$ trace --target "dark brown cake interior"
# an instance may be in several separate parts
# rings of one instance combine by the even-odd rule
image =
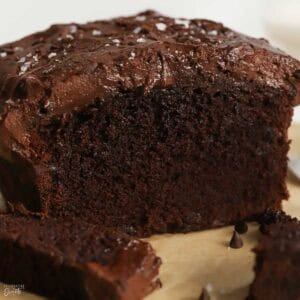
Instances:
[[[53,197],[47,201],[52,204],[48,209],[55,215],[79,215],[95,222],[109,225],[127,224],[127,230],[136,230],[140,236],[145,229],[149,232],[186,231],[235,221],[247,217],[253,217],[269,207],[279,206],[280,200],[288,197],[284,183],[280,179],[284,177],[286,172],[286,164],[275,164],[279,161],[285,162],[288,148],[285,132],[289,124],[292,111],[288,103],[264,100],[266,91],[258,91],[251,96],[243,97],[244,91],[233,89],[225,95],[221,91],[211,95],[205,92],[207,86],[196,90],[189,89],[156,91],[146,97],[130,93],[94,105],[65,119],[60,119],[43,128],[41,135],[43,139],[53,141],[48,150],[51,155],[49,162],[52,179],[49,190],[46,184],[41,198]],[[280,121],[277,113],[278,109],[282,109]],[[249,85],[243,89],[253,89]]]

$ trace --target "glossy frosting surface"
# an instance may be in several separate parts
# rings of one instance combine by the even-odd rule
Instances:
[[[0,46],[0,110],[4,116],[7,107],[26,101],[28,105],[49,116],[63,113],[91,102],[96,98],[101,99],[109,94],[139,89],[147,94],[152,88],[165,88],[171,86],[196,85],[198,73],[204,74],[213,81],[221,74],[231,76],[237,83],[243,81],[255,81],[259,84],[286,90],[292,99],[296,96],[296,91],[300,78],[300,63],[294,59],[269,45],[267,41],[248,37],[235,32],[218,23],[205,20],[172,19],[151,11],[146,11],[135,16],[81,24],[52,25],[48,30],[34,34],[16,42]]]

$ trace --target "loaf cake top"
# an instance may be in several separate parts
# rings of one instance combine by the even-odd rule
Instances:
[[[152,11],[147,11],[130,17],[80,24],[52,25],[48,30],[31,35],[20,40],[0,47],[0,112],[5,111],[5,107],[22,103],[25,98],[28,105],[39,109],[40,114],[51,115],[60,114],[102,98],[109,94],[135,90],[146,93],[155,87],[162,88],[177,86],[197,85],[198,74],[203,74],[213,83],[229,77],[238,83],[246,81],[255,82],[261,85],[277,89],[284,89],[291,100],[295,98],[300,80],[300,63],[279,50],[271,47],[265,39],[256,39],[240,34],[212,21],[195,19],[193,20],[168,18]]]

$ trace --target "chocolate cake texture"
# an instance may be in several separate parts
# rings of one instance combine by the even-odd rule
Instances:
[[[281,201],[288,198],[285,180],[287,169],[287,153],[289,146],[287,131],[291,121],[293,106],[299,102],[300,63],[272,46],[264,39],[254,39],[231,30],[218,23],[206,20],[171,19],[150,10],[134,16],[82,24],[55,25],[46,30],[0,47],[0,187],[5,197],[8,210],[43,217],[74,217],[104,226],[115,226],[133,235],[146,236],[155,233],[188,231],[214,227],[256,217],[268,207],[280,207]]]
[[[96,226],[76,220],[65,220],[52,219],[40,220],[28,217],[19,217],[11,215],[1,215],[0,220],[1,224],[0,231],[0,281],[9,284],[21,284],[28,291],[54,299],[64,299],[76,300],[80,299],[97,300],[101,299],[106,300],[118,299],[127,300],[140,300],[159,285],[158,274],[158,269],[161,263],[159,258],[155,256],[154,251],[148,243],[133,239],[113,229]]]
[[[266,224],[266,229],[265,234],[258,245],[255,250],[256,254],[255,278],[250,288],[250,296],[246,299],[253,300],[261,300],[265,299],[280,300],[286,299],[293,300],[300,299],[300,271],[300,224],[299,220],[292,218],[279,212],[280,218],[273,219],[273,222]]]
[[[271,47],[266,40],[252,38],[228,29],[221,24],[206,20],[172,19],[150,10],[134,16],[81,24],[61,24],[0,47],[0,189],[5,197],[0,199],[0,208],[7,213],[0,216],[0,282],[22,284],[29,291],[55,299],[141,299],[158,285],[157,275],[160,262],[150,245],[127,235],[142,236],[164,232],[183,232],[237,223],[243,220],[259,218],[268,208],[275,209],[281,207],[281,201],[288,198],[285,182],[289,144],[287,133],[294,106],[300,103],[300,63],[279,50]],[[299,266],[297,256],[298,223],[271,224],[278,216],[269,218],[264,231],[268,234],[257,249],[258,260],[256,269],[258,276],[252,287],[252,295],[256,300],[268,290],[260,291],[261,282],[274,280],[278,295],[293,297],[299,296],[293,280],[287,284],[291,291],[280,289],[286,281],[280,274],[286,273],[297,279],[293,265]],[[276,263],[280,257],[284,264]]]

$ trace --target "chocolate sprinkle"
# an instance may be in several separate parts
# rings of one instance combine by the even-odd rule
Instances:
[[[238,249],[242,247],[243,247],[243,242],[240,236],[237,232],[237,231],[234,230],[233,235],[230,241],[229,246],[234,249]]]
[[[210,300],[210,297],[206,289],[204,287],[202,290],[201,296],[200,294],[199,300]]]
[[[248,231],[248,227],[247,223],[243,221],[240,221],[236,223],[235,226],[235,232],[236,230],[239,234],[243,234],[247,232]]]

